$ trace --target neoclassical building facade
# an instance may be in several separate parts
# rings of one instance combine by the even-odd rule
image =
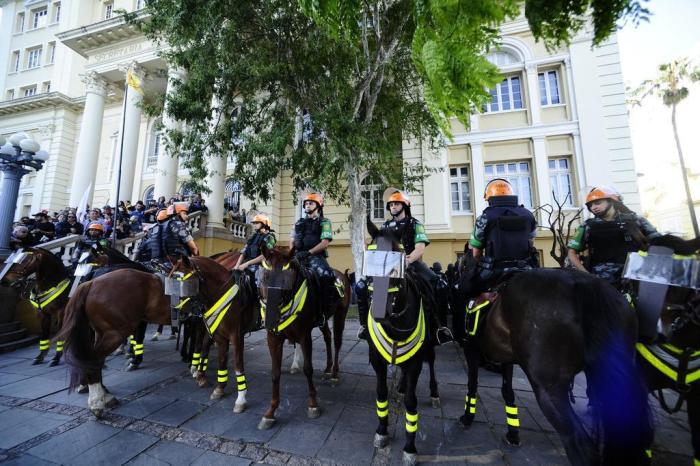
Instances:
[[[140,110],[140,101],[167,92],[170,78],[186,78],[161,59],[154,45],[112,13],[118,9],[137,10],[142,6],[141,0],[50,0],[0,1],[3,10],[0,49],[0,133],[28,132],[52,155],[42,172],[26,176],[21,187],[16,216],[77,205],[87,191],[90,205],[113,204],[116,198],[132,200],[171,195],[181,190],[188,176],[176,157],[166,151],[156,128],[177,125],[176,121],[150,119]],[[442,168],[425,179],[412,195],[413,214],[424,222],[432,243],[426,254],[426,261],[453,261],[472,231],[475,218],[484,209],[483,189],[490,178],[507,177],[515,187],[522,203],[531,208],[570,196],[565,207],[574,211],[582,206],[581,194],[587,187],[601,184],[617,186],[632,209],[640,207],[618,49],[615,36],[599,47],[591,48],[591,37],[583,33],[569,46],[552,53],[535,41],[523,17],[502,26],[502,47],[489,53],[489,59],[500,68],[504,80],[491,90],[491,102],[478,114],[472,116],[469,130],[456,121],[452,123],[453,136],[437,154],[406,140],[403,145],[403,158]],[[208,224],[215,230],[222,229],[225,203],[248,209],[252,201],[240,195],[233,160],[212,158],[207,184],[212,191],[206,198],[210,211]],[[257,202],[257,208],[270,213],[279,238],[285,242],[300,212],[289,177],[282,174],[276,184],[275,197],[267,206]],[[337,229],[331,252],[331,263],[341,268],[351,264],[347,207],[329,204],[325,210]],[[380,198],[384,187],[367,178],[363,186],[373,220],[383,222],[385,213]],[[535,243],[547,260],[552,237],[542,228]],[[142,93],[130,89],[124,100],[126,73],[134,74],[142,84]],[[123,153],[119,193],[117,189],[119,153]],[[212,247],[226,247],[223,240]]]

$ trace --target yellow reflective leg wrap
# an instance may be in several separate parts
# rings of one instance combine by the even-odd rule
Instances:
[[[201,353],[193,353],[191,364],[193,366],[198,366],[200,362]]]
[[[466,413],[468,409],[468,413],[474,415],[476,411],[476,407],[477,399],[476,397],[471,397],[467,395],[465,398],[465,404],[464,408],[465,412]]]
[[[405,416],[406,418],[406,422],[405,427],[407,432],[409,433],[413,433],[417,432],[418,428],[418,413],[413,414],[406,412]]]
[[[40,340],[39,343],[39,347],[40,351],[42,351],[49,350],[50,346],[50,340]]]
[[[506,419],[508,427],[512,427],[519,428],[520,424],[518,417],[518,408],[515,406],[510,406],[506,405],[505,407],[506,415],[507,419]]]
[[[693,466],[700,466],[700,459],[694,458]]]
[[[60,340],[58,341],[56,341],[56,352],[62,352],[63,350],[64,341]]]
[[[134,354],[138,356],[144,354],[144,344],[140,344],[134,343]]]
[[[650,449],[646,449],[645,452],[646,456],[650,459],[651,459],[653,455],[652,454],[652,450]],[[699,461],[695,460],[696,461],[696,465],[699,463],[697,462]]]
[[[135,340],[133,335],[130,335],[129,338],[129,342],[131,346],[132,344],[132,346],[136,344],[136,340]]]
[[[384,401],[376,400],[377,411],[377,416],[381,419],[386,418],[388,415],[388,401]]]
[[[206,372],[208,365],[208,358],[205,358],[201,360],[200,365],[200,369],[202,372]]]
[[[238,374],[240,375],[236,375],[237,389],[238,391],[242,391],[247,390],[247,387],[246,378],[244,374]]]
[[[224,383],[228,382],[228,371],[229,370],[226,369],[222,370],[218,370],[217,373],[217,382],[220,383]]]

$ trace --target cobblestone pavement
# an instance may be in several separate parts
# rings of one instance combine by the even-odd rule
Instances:
[[[98,422],[86,409],[87,395],[68,394],[66,366],[29,365],[37,349],[29,348],[0,356],[0,463],[18,465],[78,464],[183,465],[243,465],[252,463],[302,465],[329,464],[400,464],[403,444],[403,406],[394,399],[390,404],[390,446],[378,450],[373,447],[373,435],[376,428],[374,375],[367,356],[367,344],[356,340],[357,321],[349,321],[343,343],[340,382],[335,385],[321,380],[320,372],[325,362],[322,339],[315,331],[314,368],[322,415],[313,421],[306,417],[306,382],[302,374],[289,374],[293,350],[286,345],[278,422],[271,430],[259,431],[257,425],[270,400],[269,356],[263,331],[247,337],[245,355],[249,408],[244,414],[233,414],[235,383],[229,382],[224,399],[210,402],[211,388],[199,389],[174,350],[174,341],[145,342],[145,361],[139,370],[127,373],[123,356],[109,357],[103,382],[122,402]],[[420,462],[447,464],[567,464],[560,441],[538,407],[524,374],[517,368],[514,382],[520,411],[522,447],[506,447],[501,439],[506,425],[498,375],[481,370],[477,420],[470,430],[464,430],[456,419],[462,414],[466,387],[465,367],[462,355],[454,344],[438,348],[437,372],[442,407],[430,407],[426,367],[419,382],[419,433],[417,443]],[[685,412],[670,416],[658,412],[654,464],[667,465],[692,464],[692,454]],[[585,414],[585,385],[578,379],[574,389],[577,410]],[[211,351],[208,378],[215,381],[217,367],[215,350]]]

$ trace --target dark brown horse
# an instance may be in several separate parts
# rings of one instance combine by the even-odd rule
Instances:
[[[68,296],[72,277],[69,271],[58,257],[47,250],[39,248],[26,248],[15,254],[16,262],[12,264],[1,280],[1,285],[10,286],[16,289],[21,297],[29,299],[39,316],[41,328],[39,346],[39,354],[33,359],[33,364],[39,364],[43,362],[50,348],[50,335],[53,319],[57,320],[60,329],[64,309],[68,301]],[[63,342],[59,338],[56,342],[56,352],[49,366],[54,366],[58,364],[63,353]]]
[[[681,409],[683,402],[687,402],[687,412],[693,447],[695,464],[700,464],[700,290],[680,287],[670,287],[666,296],[666,302],[661,314],[660,325],[662,336],[655,344],[637,344],[639,368],[651,393],[655,392],[664,410],[673,414]],[[691,255],[700,253],[700,238],[686,241],[672,236],[665,236],[651,241],[652,245],[668,247],[678,254]],[[678,397],[674,406],[669,406],[663,394],[663,389],[671,389],[677,393]]]
[[[570,462],[575,465],[608,464],[635,464],[646,461],[644,449],[653,436],[649,408],[646,402],[646,390],[635,368],[634,359],[637,325],[634,312],[625,298],[609,284],[589,274],[558,269],[540,269],[518,273],[507,282],[481,323],[480,349],[490,360],[505,364],[519,364],[528,378],[542,412],[559,434]],[[602,438],[591,438],[570,404],[568,394],[574,376],[581,371],[586,372],[594,426],[600,426]]]
[[[261,300],[264,304],[264,318],[267,331],[267,340],[272,362],[272,398],[270,406],[259,423],[258,429],[269,429],[275,422],[275,412],[280,402],[279,390],[284,340],[300,345],[304,358],[303,371],[307,379],[309,392],[308,409],[308,418],[317,418],[321,413],[316,400],[316,389],[313,382],[312,349],[311,331],[322,321],[321,329],[327,349],[327,363],[324,373],[337,381],[339,369],[339,353],[342,343],[342,335],[350,299],[350,282],[347,275],[335,270],[336,278],[341,281],[344,295],[333,303],[322,303],[320,286],[313,273],[304,268],[294,257],[294,249],[276,247],[270,250],[263,246],[262,251],[265,258],[263,264],[264,270],[259,287]],[[331,333],[325,316],[332,316],[335,353],[331,352]]]

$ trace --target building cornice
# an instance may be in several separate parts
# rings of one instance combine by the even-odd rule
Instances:
[[[62,32],[55,36],[68,47],[84,57],[88,59],[88,51],[121,42],[127,39],[131,39],[143,35],[134,24],[127,24],[124,19],[124,16],[120,15],[109,19],[70,30]],[[136,18],[141,19],[149,16],[144,12],[138,12]]]
[[[8,115],[48,108],[64,107],[77,112],[82,111],[86,97],[72,98],[60,92],[47,93],[0,102],[0,116]]]
[[[448,146],[456,145],[493,142],[498,141],[524,139],[541,138],[564,134],[568,134],[577,135],[580,131],[578,121],[564,122],[566,123],[540,125],[534,126],[525,126],[518,128],[510,128],[499,130],[480,131],[472,133],[460,134],[454,136],[453,141],[448,141]]]

